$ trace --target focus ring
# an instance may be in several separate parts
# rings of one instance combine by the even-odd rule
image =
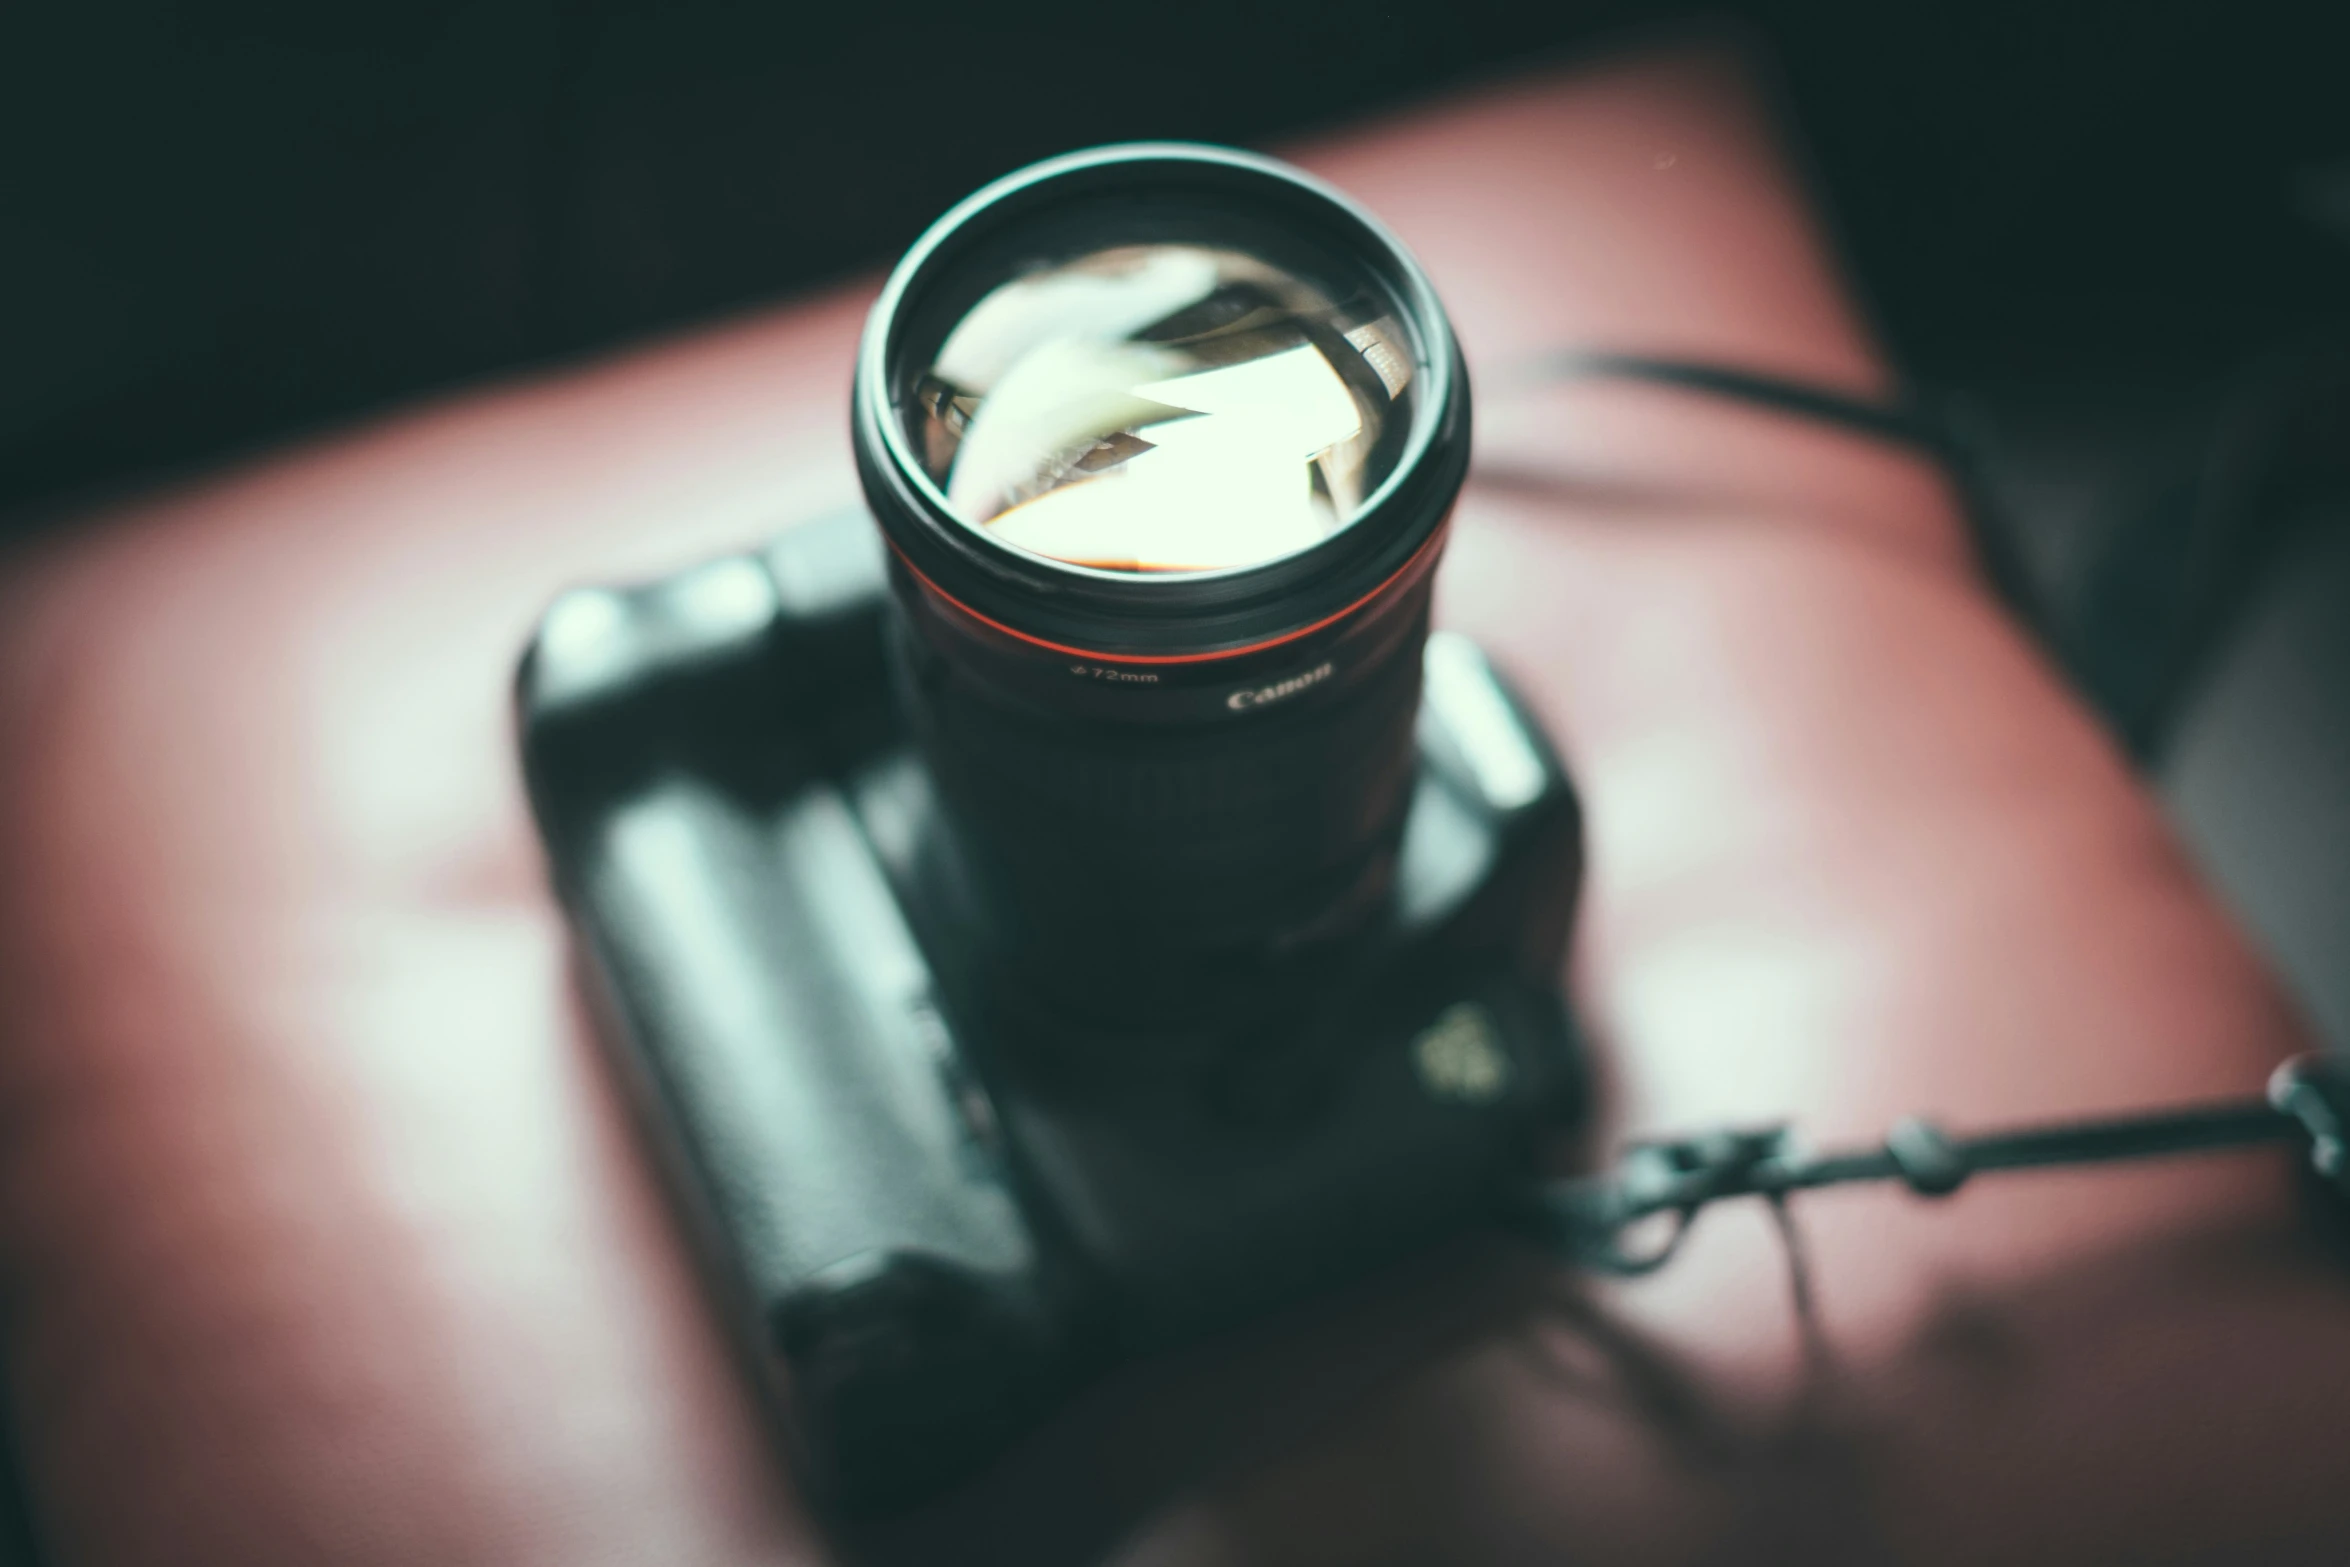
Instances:
[[[908,681],[907,710],[942,802],[993,903],[990,916],[1021,945],[1133,974],[1127,956],[1145,950],[1207,954],[1336,934],[1383,893],[1412,785],[1426,607],[1423,594],[1377,664],[1328,698],[1213,725],[1155,726],[1108,734],[1100,723],[1054,723],[996,700],[960,670]]]

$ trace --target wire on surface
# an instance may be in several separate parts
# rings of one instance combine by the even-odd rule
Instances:
[[[1955,1137],[1919,1117],[1898,1122],[1877,1147],[1814,1155],[1803,1151],[1787,1126],[1719,1130],[1680,1139],[1636,1142],[1625,1149],[1611,1172],[1546,1183],[1527,1193],[1512,1216],[1519,1227],[1583,1266],[1624,1277],[1652,1272],[1673,1258],[1702,1208],[1731,1197],[1759,1196],[1781,1205],[1793,1193],[1834,1185],[1899,1180],[1919,1196],[1946,1197],[1978,1173],[2094,1164],[2299,1141],[2316,1175],[2350,1195],[2350,1079],[2340,1067],[2310,1055],[2286,1063],[2275,1073],[2263,1098]],[[1637,1242],[1641,1227],[1665,1219],[1663,1235],[1645,1246]]]
[[[1999,599],[2024,628],[2043,641],[2048,640],[2047,614],[2032,586],[2011,529],[1999,525],[1965,411],[1944,403],[1933,405],[1906,394],[1893,401],[1877,401],[1804,382],[1729,365],[1626,352],[1561,348],[1541,354],[1505,373],[1504,384],[1570,383],[1595,380],[1628,380],[1679,388],[1832,427],[1879,443],[1905,447],[1938,463],[1951,485],[1980,570]]]
[[[1886,403],[1851,396],[1814,385],[1725,365],[1636,354],[1583,350],[1559,350],[1541,355],[1518,372],[1530,380],[1565,382],[1595,379],[1626,379],[1672,386],[1771,409],[1813,422],[1837,426],[1878,441],[1912,446],[1944,462],[1950,458],[1952,442],[1942,424],[1906,402]]]

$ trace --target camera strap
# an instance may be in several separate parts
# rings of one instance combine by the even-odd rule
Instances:
[[[2350,1194],[2350,1073],[2317,1055],[2288,1060],[2272,1075],[2265,1097],[1957,1137],[1921,1117],[1902,1120],[1874,1148],[1808,1153],[1786,1125],[1712,1131],[1678,1139],[1635,1142],[1624,1150],[1612,1171],[1542,1184],[1514,1208],[1512,1221],[1579,1265],[1618,1276],[1645,1275],[1671,1260],[1701,1209],[1720,1200],[1753,1195],[1781,1205],[1794,1192],[1859,1182],[1901,1181],[1920,1197],[1946,1197],[1979,1173],[2103,1163],[2281,1143],[2299,1143],[2313,1172],[2338,1195]]]

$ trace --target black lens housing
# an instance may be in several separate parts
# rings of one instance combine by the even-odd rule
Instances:
[[[858,360],[851,426],[860,477],[890,551],[904,704],[953,831],[974,934],[1027,989],[1095,1018],[1263,1006],[1262,983],[1376,924],[1386,896],[1414,769],[1413,728],[1433,571],[1469,455],[1470,404],[1465,368],[1443,309],[1421,268],[1381,225],[1335,189],[1270,159],[1214,147],[1141,143],[1055,158],[997,182],[949,211],[908,253],[874,307]],[[1360,296],[1397,324],[1414,353],[1415,400],[1391,469],[1343,527],[1311,547],[1261,563],[1217,570],[1141,573],[1072,565],[1011,546],[959,518],[924,470],[906,434],[905,405],[942,338],[987,292],[1029,265],[1116,243],[1201,243],[1237,249]]]

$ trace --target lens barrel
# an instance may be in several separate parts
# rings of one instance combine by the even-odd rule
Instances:
[[[1091,1019],[1203,1015],[1359,938],[1382,918],[1416,772],[1415,725],[1433,571],[1469,454],[1468,382],[1449,324],[1423,272],[1378,222],[1333,189],[1279,162],[1221,148],[1149,143],[1100,149],[1043,162],[977,192],[932,226],[893,273],[868,323],[856,370],[852,437],[864,490],[889,546],[902,696],[989,959],[1022,991]]]

